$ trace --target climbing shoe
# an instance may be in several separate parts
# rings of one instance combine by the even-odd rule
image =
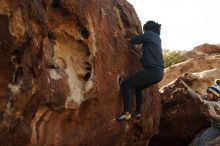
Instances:
[[[141,118],[141,116],[140,112],[134,111],[135,112],[131,112],[131,116],[137,118]]]
[[[123,113],[117,117],[116,118],[117,121],[126,121],[131,119],[131,114],[129,113],[130,114]]]

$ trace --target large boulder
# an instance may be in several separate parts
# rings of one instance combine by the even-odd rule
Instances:
[[[115,116],[121,113],[123,105],[119,89],[119,83],[122,78],[126,77],[140,69],[141,65],[129,50],[129,44],[124,37],[141,32],[141,24],[132,6],[126,0],[79,0],[75,1],[57,0],[2,0],[0,7],[0,86],[0,145],[3,146],[62,146],[125,146],[146,145],[151,137],[157,133],[159,124],[160,110],[160,96],[157,85],[150,88],[146,91],[147,96],[144,100],[142,112],[143,116],[142,122],[137,122],[132,120],[128,122],[119,123],[115,121]]]
[[[198,99],[198,98],[188,92],[184,85],[180,82],[182,81],[184,82],[191,88],[189,89],[194,91],[200,95],[205,95],[208,86],[213,84],[215,79],[220,77],[220,69],[212,69],[214,70],[209,70],[201,72],[195,73],[187,73],[180,76],[170,84],[164,87],[160,90],[162,95],[162,110],[160,124],[160,128],[159,135],[155,136],[151,141],[150,146],[156,146],[160,145],[167,146],[185,146],[190,143],[190,142],[198,132],[211,125],[206,119],[205,115],[201,112],[204,107],[202,103]]]

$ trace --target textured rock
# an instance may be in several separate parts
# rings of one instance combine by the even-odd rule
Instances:
[[[220,55],[211,55],[207,56],[202,56],[194,58],[192,58],[184,62],[177,64],[174,65],[165,69],[165,74],[163,80],[159,83],[159,87],[161,87],[165,86],[169,83],[174,80],[179,76],[185,73],[190,73],[199,72],[212,69],[219,68],[220,60]]]
[[[160,124],[160,128],[159,135],[155,136],[151,141],[150,146],[155,146],[159,145],[168,146],[186,146],[193,138],[198,132],[210,125],[203,114],[200,113],[203,107],[199,101],[198,103],[198,99],[194,97],[185,90],[184,85],[180,84],[180,80],[183,80],[191,89],[195,91],[201,95],[204,95],[208,86],[212,84],[216,78],[220,78],[220,69],[212,69],[214,70],[209,70],[192,74],[188,73],[184,74],[168,85],[161,89],[162,99],[162,110]]]
[[[220,52],[220,46],[218,45],[213,45],[205,43],[206,44],[203,44],[195,47],[195,49],[194,47],[192,51],[189,51],[189,53],[193,54],[190,56],[195,56],[193,57],[204,55],[219,54]]]
[[[124,37],[132,34],[141,32],[140,22],[132,6],[124,0],[80,0],[76,1],[54,0],[2,0],[0,7],[0,64],[1,68],[0,73],[0,136],[1,146],[17,146],[21,145],[36,146],[112,146],[146,145],[151,137],[157,133],[158,129],[160,113],[160,95],[156,85],[146,91],[143,108],[143,119],[141,123],[132,120],[129,122],[119,123],[114,120],[115,116],[122,112],[122,98],[119,91],[119,80],[141,68],[139,61],[134,59],[133,55],[129,50],[129,45]]]

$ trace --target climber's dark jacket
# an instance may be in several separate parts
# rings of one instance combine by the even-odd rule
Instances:
[[[162,53],[161,42],[160,36],[156,33],[151,31],[147,31],[135,37],[131,38],[130,42],[133,44],[142,44],[142,54],[141,63],[143,64],[144,68],[154,68],[163,69],[164,67],[163,57]]]

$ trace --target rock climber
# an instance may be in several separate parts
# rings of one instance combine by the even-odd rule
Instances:
[[[129,39],[130,43],[135,45],[138,44],[142,44],[142,53],[141,60],[140,60],[143,66],[143,69],[130,76],[121,83],[120,88],[124,101],[124,110],[122,114],[116,117],[117,122],[118,121],[123,121],[131,119],[132,116],[137,118],[141,117],[141,107],[143,98],[143,94],[142,91],[150,86],[159,82],[162,80],[164,73],[164,64],[162,52],[161,43],[160,33],[161,25],[157,23],[154,21],[147,21],[144,25],[143,27],[144,33]],[[132,94],[132,90],[135,90],[136,94],[136,110],[132,112],[131,111],[130,107]]]

